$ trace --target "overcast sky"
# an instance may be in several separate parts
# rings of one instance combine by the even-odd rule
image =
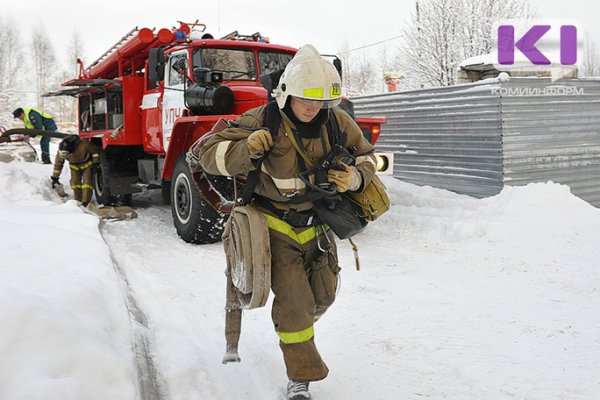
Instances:
[[[17,22],[25,45],[29,42],[33,25],[43,24],[53,43],[58,57],[64,59],[69,38],[75,31],[82,37],[85,47],[86,65],[98,57],[133,27],[168,28],[178,25],[176,21],[192,22],[198,19],[208,26],[207,30],[217,38],[236,30],[244,34],[251,34],[257,31],[270,38],[271,42],[297,47],[310,42],[323,54],[339,53],[341,49],[352,49],[383,41],[387,47],[400,45],[398,37],[403,22],[407,20],[414,9],[415,0],[385,0],[381,1],[349,0],[296,0],[292,1],[274,0],[247,1],[233,0],[196,1],[122,0],[29,0],[25,1],[1,0],[0,16],[11,17]],[[540,18],[571,18],[578,21],[596,43],[600,43],[600,13],[597,3],[592,0],[545,1],[531,0]]]

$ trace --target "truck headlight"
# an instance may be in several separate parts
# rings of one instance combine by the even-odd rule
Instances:
[[[376,173],[383,175],[393,175],[393,153],[375,153],[376,163]]]

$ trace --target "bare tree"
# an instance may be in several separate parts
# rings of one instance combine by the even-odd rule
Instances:
[[[77,30],[73,30],[66,54],[65,61],[66,66],[59,79],[61,83],[78,77],[79,73],[79,67],[78,60],[84,60],[84,48],[83,41],[80,34]],[[55,101],[58,103],[59,111],[62,123],[69,126],[75,125],[77,121],[77,103],[76,99],[70,96],[61,96]]]
[[[378,78],[377,70],[378,60],[367,51],[363,51],[355,54],[354,50],[348,50],[348,46],[346,41],[338,50],[338,54],[342,62],[343,70],[343,80],[342,84],[348,96],[356,96],[373,93],[381,91],[380,84],[381,77]]]
[[[600,53],[598,49],[597,44],[590,39],[588,34],[586,34],[586,40],[585,49],[582,60],[580,70],[581,76],[588,77],[600,77]]]
[[[461,61],[474,56],[488,53],[492,50],[493,40],[493,23],[498,20],[510,18],[527,18],[534,14],[527,0],[417,0],[416,7],[411,20],[403,30],[405,44],[398,54],[399,61],[407,77],[406,82],[412,87],[446,86],[455,84],[457,76],[457,68]]]
[[[46,31],[42,25],[33,30],[32,37],[32,60],[34,68],[35,85],[38,107],[44,109],[44,99],[41,95],[57,84],[56,75],[56,57],[52,45],[49,40]]]
[[[345,41],[338,47],[337,52],[339,57],[342,63],[342,87],[346,95],[350,96],[357,95],[351,91],[353,86],[352,79],[354,59],[351,50],[350,52],[348,41]]]
[[[372,93],[375,91],[376,79],[376,74],[375,67],[368,52],[362,52],[358,58],[357,56],[357,61],[355,71],[351,77],[354,90],[362,95]]]
[[[14,20],[0,18],[0,112],[5,113],[12,109],[16,108],[16,103],[20,102],[19,95],[21,91],[26,69],[23,65],[23,55],[19,39],[19,30]]]
[[[460,7],[462,0],[426,0],[417,2],[411,25],[405,28],[403,34],[407,44],[399,53],[400,62],[410,81],[414,83],[416,87],[437,86],[447,86],[454,82],[453,66],[460,59],[460,48],[451,42],[459,29],[458,15],[453,10]]]

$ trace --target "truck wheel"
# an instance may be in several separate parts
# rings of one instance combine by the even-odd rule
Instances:
[[[100,160],[100,168],[95,168],[93,177],[95,198],[98,203],[105,205],[123,204],[130,205],[132,198],[132,194],[116,195],[112,195],[110,188],[110,179],[109,179],[111,172],[110,166],[105,152],[99,152]]]
[[[220,214],[204,201],[199,192],[194,184],[192,176],[185,159],[185,154],[182,154],[178,159],[175,166],[171,182],[171,208],[175,226],[178,234],[185,242],[199,244],[214,243],[220,241],[225,222],[225,217]]]

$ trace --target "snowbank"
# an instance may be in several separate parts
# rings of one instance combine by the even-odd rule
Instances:
[[[0,332],[0,399],[133,399],[136,394],[135,375],[132,364],[129,324],[119,285],[114,273],[108,250],[99,233],[97,219],[82,212],[72,200],[63,204],[49,187],[50,166],[11,163],[0,165],[0,247],[0,317],[3,326]],[[45,178],[32,176],[30,172],[45,173]]]

